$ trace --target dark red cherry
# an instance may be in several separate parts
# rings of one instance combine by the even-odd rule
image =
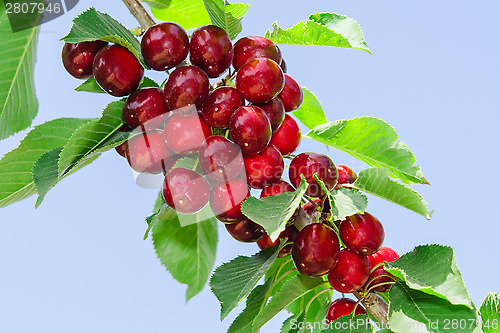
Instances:
[[[287,155],[293,153],[297,148],[300,142],[301,138],[301,132],[299,127],[296,121],[289,115],[285,114],[284,120],[282,124],[276,131],[272,136],[271,142],[283,155]]]
[[[244,154],[254,154],[263,150],[269,143],[271,138],[272,132],[270,121],[262,110],[255,106],[242,106],[235,111],[231,117],[230,122],[230,132],[232,140],[239,146]]]
[[[104,47],[108,45],[108,43],[103,41],[90,41],[71,44],[66,42],[62,50],[62,61],[65,68],[74,78],[84,79],[90,77],[92,74],[92,67],[93,61],[97,53]]]
[[[206,138],[212,135],[211,129],[197,113],[188,115],[172,114],[166,121],[164,130],[165,136],[165,142],[169,149],[178,154],[186,155],[198,152],[200,148],[205,142]]]
[[[282,69],[283,73],[285,73],[286,75],[287,71],[287,66],[284,58],[283,58],[280,64],[280,66]]]
[[[246,218],[245,218],[240,221],[228,224],[225,224],[226,229],[231,235],[235,239],[241,242],[257,242],[265,235],[265,231],[263,227]]]
[[[265,37],[257,36],[249,36],[239,39],[234,46],[234,52],[233,67],[238,70],[247,63],[257,58],[268,58],[273,60],[277,63],[280,64],[282,60],[281,52],[278,46],[273,42]]]
[[[311,215],[315,213],[321,206],[322,202],[321,198],[312,198],[311,201],[306,202],[302,207],[302,208],[307,214]]]
[[[341,222],[339,229],[341,239],[346,246],[351,249],[367,255],[373,254],[382,246],[385,236],[384,228],[378,219],[366,212],[365,213],[348,216],[345,220]]]
[[[145,33],[141,41],[141,51],[145,61],[148,66],[157,71],[164,71],[180,64],[186,59],[189,51],[189,39],[187,34],[181,26],[171,22],[166,22],[150,27]]]
[[[210,78],[214,78],[219,76],[229,68],[233,59],[233,48],[230,37],[228,35],[223,29],[213,25],[208,25],[197,28],[191,36],[190,49],[190,59],[192,64],[199,67],[205,71]]]
[[[93,73],[94,77],[103,90],[114,96],[125,96],[130,94],[138,88],[142,80],[144,72],[143,68],[135,56],[127,49],[118,45],[110,45],[101,49],[94,58],[93,65]]]
[[[184,168],[174,168],[166,174],[163,186],[163,198],[167,204],[178,212],[184,214],[193,214],[199,211],[208,203],[210,195],[210,187],[206,179],[196,172],[192,170]]]
[[[244,156],[244,162],[248,185],[253,188],[257,188],[262,189],[266,186],[280,180],[284,170],[284,163],[283,158],[279,151],[273,145],[269,145],[259,153]]]
[[[244,169],[244,163],[242,153],[238,146],[221,136],[210,136],[202,146],[199,152],[199,163],[204,173],[209,177],[221,183],[232,180],[243,173]]]
[[[378,284],[382,284],[372,289],[372,290],[380,292],[385,292],[389,291],[392,281],[393,283],[396,279],[394,276],[386,271],[383,266],[375,267],[384,261],[391,262],[398,259],[399,255],[396,251],[389,247],[383,246],[375,253],[369,256],[368,256],[370,264],[371,270],[373,270],[370,275],[369,280],[370,285],[368,287],[374,286]]]
[[[231,116],[237,108],[244,105],[245,101],[239,94],[236,89],[232,87],[224,86],[216,89],[209,95],[203,107],[202,114],[204,119],[208,125],[214,128],[228,128]]]
[[[344,165],[337,165],[337,170],[339,175],[338,184],[337,186],[341,184],[351,184],[355,182],[357,178],[357,176],[355,172],[350,168]]]
[[[134,91],[128,98],[123,108],[122,116],[128,126],[134,129],[140,127],[142,131],[147,130],[151,130],[159,128],[163,123],[165,121],[167,112],[169,111],[164,101],[162,89],[157,88],[145,88]]]
[[[368,257],[365,255],[350,249],[344,249],[340,251],[338,259],[335,264],[335,266],[328,274],[328,281],[334,289],[342,293],[351,293],[360,289],[368,280],[370,273],[370,265]]]
[[[242,97],[255,104],[265,103],[276,97],[282,90],[284,86],[284,75],[278,64],[273,60],[265,58],[258,58],[242,66],[238,72],[236,78],[236,88]]]
[[[215,185],[211,190],[210,205],[213,212],[220,221],[225,222],[236,222],[244,218],[245,218],[241,211],[241,203],[251,194],[245,181],[240,178],[235,178],[233,180]]]
[[[280,240],[287,238],[287,242],[291,243],[284,246],[280,251],[278,255],[281,258],[290,255],[293,247],[293,243],[297,236],[299,232],[294,225],[289,225],[284,231],[280,233],[279,237],[273,243],[268,234],[265,234],[262,239],[257,242],[257,244],[261,250],[265,249],[270,247],[275,246],[280,244]]]
[[[333,301],[330,305],[327,310],[326,319],[328,323],[329,323],[343,316],[350,316],[354,311],[354,316],[363,314],[367,314],[364,308],[359,304],[356,306],[357,303],[354,300],[346,298],[341,298]]]
[[[277,180],[277,181],[267,186],[263,189],[261,193],[260,198],[271,196],[282,193],[287,192],[291,192],[295,191],[295,188],[285,181],[281,180]]]
[[[285,111],[282,103],[280,99],[275,98],[270,101],[266,103],[256,105],[263,110],[270,121],[273,133],[280,127],[284,120],[285,116]]]
[[[138,172],[146,172],[154,174],[159,173],[164,171],[166,166],[173,157],[175,155],[166,146],[163,136],[163,131],[153,131],[146,133],[141,133],[130,138],[128,142],[127,158],[131,168]]]
[[[328,226],[322,223],[316,223],[308,225],[301,230],[295,239],[292,251],[292,256],[295,266],[300,273],[311,276],[321,276],[327,274],[334,265],[339,254],[340,247],[337,233]]]
[[[185,108],[186,106],[195,105],[197,110],[201,110],[203,105],[208,97],[210,83],[207,75],[203,70],[198,67],[189,65],[190,66],[183,66],[176,69],[171,73],[164,88],[164,96],[167,107],[171,110],[177,110],[186,113],[182,110],[192,110],[192,108]]]
[[[125,158],[127,157],[128,144],[126,140],[125,142],[124,142],[116,147],[115,148],[116,152],[121,156]]]
[[[301,153],[294,158],[291,163],[289,169],[289,176],[291,184],[297,188],[301,180],[301,175],[303,175],[309,184],[306,194],[315,197],[321,197],[326,195],[314,177],[314,174],[317,173],[318,178],[324,182],[328,190],[333,189],[337,182],[338,174],[335,165],[328,156],[322,154],[312,153]]]
[[[299,84],[289,75],[285,73],[285,84],[281,93],[277,96],[283,103],[286,112],[290,112],[299,108],[303,101],[303,92]]]
[[[374,254],[369,256],[370,262],[372,264],[373,257],[377,258],[378,262],[373,262],[373,267],[377,265],[379,263],[384,261],[391,262],[396,260],[400,257],[398,253],[393,249],[389,247],[385,246],[383,246]]]

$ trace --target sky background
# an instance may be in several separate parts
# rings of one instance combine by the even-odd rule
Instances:
[[[488,291],[499,291],[500,266],[497,258],[500,226],[496,208],[499,202],[498,145],[500,69],[499,2],[495,0],[413,1],[386,0],[298,1],[250,1],[251,7],[244,19],[242,35],[263,35],[275,20],[286,29],[312,13],[331,11],[357,19],[364,31],[366,40],[374,55],[358,50],[321,47],[281,46],[290,74],[319,97],[330,121],[368,115],[384,119],[396,128],[402,141],[409,145],[432,186],[415,186],[435,211],[431,221],[403,208],[370,196],[368,210],[383,223],[386,233],[385,244],[404,254],[420,244],[445,244],[455,248],[458,265],[474,302],[478,307]],[[89,166],[61,182],[47,196],[40,208],[34,210],[35,196],[0,210],[0,332],[77,333],[82,332],[224,332],[242,307],[220,323],[218,302],[207,288],[189,302],[185,302],[185,286],[175,282],[156,257],[151,240],[141,240],[146,227],[144,218],[151,214],[157,192],[136,187],[128,163],[111,150]],[[60,57],[63,42],[58,40],[69,31],[74,16],[91,6],[108,13],[131,28],[138,25],[120,0],[82,1],[71,12],[41,27],[35,78],[40,107],[34,125],[59,117],[99,117],[105,105],[113,100],[112,96],[77,92],[72,89],[82,83],[65,72]],[[257,245],[234,242],[221,224],[216,266],[240,254],[249,255],[257,251]],[[344,153],[304,140],[298,150],[327,153],[335,163],[351,165],[357,172],[367,167]],[[26,131],[0,142],[0,156],[16,147]],[[262,332],[277,332],[287,315],[283,313],[265,326]],[[161,82],[163,75],[146,74]]]

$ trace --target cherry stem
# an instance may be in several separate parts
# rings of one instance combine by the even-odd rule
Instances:
[[[381,286],[392,285],[396,283],[393,281],[388,281],[386,282],[379,283],[369,287],[367,291],[367,292],[371,292],[372,290]]]
[[[384,261],[380,263],[375,266],[370,270],[370,274],[371,274],[378,268],[385,265],[385,261]]]
[[[124,3],[127,7],[131,13],[137,20],[141,26],[142,30],[145,31],[150,27],[156,24],[155,22],[140,3],[138,0],[123,0]]]
[[[370,285],[375,280],[381,277],[387,277],[393,279],[394,279],[394,276],[391,275],[387,273],[388,274],[380,274],[373,277],[364,285],[369,286],[368,290],[370,290],[372,289]]]
[[[278,269],[274,278],[273,284],[271,286],[267,291],[264,298],[264,302],[261,305],[260,310],[262,310],[271,294],[275,286],[285,277],[294,271],[296,271],[296,269],[294,268],[288,271],[281,276],[277,279],[276,278],[279,274],[281,270],[291,259],[285,261]]]
[[[327,288],[315,294],[308,302],[305,308],[305,316],[306,318],[307,314],[309,308],[314,300],[322,294],[327,292],[332,291],[335,289],[333,288]],[[327,282],[323,283],[325,284],[319,285],[321,286],[327,284]]]

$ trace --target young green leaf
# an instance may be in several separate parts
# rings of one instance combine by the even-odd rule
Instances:
[[[227,32],[231,39],[235,39],[237,35],[241,32],[242,28],[241,20],[248,10],[250,6],[248,4],[238,3],[230,4],[225,0],[203,0],[204,3],[213,25],[220,27]]]
[[[151,7],[152,1],[146,2],[150,5],[153,16],[158,20],[177,23],[187,30],[211,23],[211,21],[204,4],[203,0],[179,0],[159,1],[157,0]]]
[[[327,123],[327,119],[322,106],[316,96],[310,91],[306,88],[302,87],[303,95],[304,96],[303,101],[301,105],[297,110],[293,111],[293,115],[299,119],[305,126],[311,129],[319,125]]]
[[[423,184],[429,184],[425,178],[419,166],[414,165],[416,161],[414,156],[408,147],[402,142],[395,143],[398,138],[398,135],[392,126],[381,120],[373,117],[359,117],[348,120],[340,120],[320,125],[312,129],[307,135],[307,137],[338,149],[349,154],[373,167],[386,167],[390,172],[391,177],[397,178],[408,184],[414,183]]]
[[[328,192],[332,209],[332,220],[344,220],[348,216],[360,213],[364,213],[368,203],[367,197],[358,191],[341,187],[339,189]]]
[[[101,88],[93,76],[92,76],[74,90],[82,92],[105,93],[107,92]],[[159,86],[156,82],[149,78],[148,77],[144,77],[138,89],[150,87],[153,87],[158,88]]]
[[[35,207],[38,207],[42,202],[44,198],[51,188],[57,184],[59,174],[58,173],[58,164],[59,156],[63,148],[62,147],[58,147],[46,153],[39,158],[35,164],[33,168],[33,177],[35,184],[36,189],[38,196]]]
[[[496,333],[500,331],[500,295],[497,293],[489,293],[484,300],[481,306],[480,311],[482,318],[482,328],[484,333]]]
[[[374,333],[374,328],[370,322],[370,318],[366,315],[358,315],[353,317],[351,316],[343,316],[331,322],[321,333]]]

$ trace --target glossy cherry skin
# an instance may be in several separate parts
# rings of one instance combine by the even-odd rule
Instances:
[[[242,97],[255,104],[265,103],[276,97],[283,89],[285,80],[283,72],[277,63],[271,59],[263,58],[258,58],[242,66],[238,72],[236,78],[236,88]]]
[[[144,88],[134,91],[128,98],[123,108],[122,115],[125,122],[129,127],[134,129],[139,127],[143,130],[151,130],[159,128],[166,119],[166,115],[169,111],[164,101],[162,89],[156,88]]]
[[[325,195],[323,190],[314,177],[314,174],[317,173],[318,178],[324,182],[328,190],[333,189],[337,182],[338,174],[335,165],[328,156],[322,154],[312,153],[301,153],[294,158],[291,163],[289,169],[289,176],[291,184],[296,188],[300,184],[301,176],[303,174],[309,185],[306,194],[315,197],[321,197]]]
[[[272,133],[271,123],[263,111],[259,108],[255,106],[242,106],[235,111],[231,117],[230,122],[230,134],[232,139],[240,148],[243,154],[255,154],[260,152],[266,148],[270,141]]]
[[[211,129],[197,113],[187,115],[173,114],[166,120],[164,132],[166,145],[169,149],[178,154],[186,155],[198,152],[200,148],[205,142],[207,137],[211,136]]]
[[[384,268],[384,266],[375,267],[384,261],[391,262],[398,259],[399,255],[396,251],[391,248],[383,246],[375,253],[369,256],[368,256],[370,264],[371,270],[373,270],[370,275],[369,280],[370,286],[374,286],[378,284],[386,283],[387,284],[373,288],[372,290],[380,292],[388,292],[391,286],[388,282],[393,282],[397,279],[393,275],[387,272]]]
[[[240,178],[235,178],[233,180],[215,185],[211,190],[210,205],[213,212],[220,221],[227,223],[237,222],[245,218],[241,211],[241,204],[246,198],[250,196],[250,191],[245,181]]]
[[[292,251],[294,241],[298,235],[298,231],[294,225],[289,225],[284,231],[280,233],[279,237],[273,243],[268,234],[265,234],[262,239],[257,242],[257,244],[261,250],[274,246],[279,245],[281,240],[287,238],[287,242],[290,242],[290,244],[285,245],[280,251],[278,255],[281,258],[290,255]]]
[[[284,163],[283,158],[279,151],[273,145],[269,145],[260,153],[244,156],[244,162],[248,185],[253,188],[261,189],[281,179],[284,169]]]
[[[180,26],[171,22],[166,22],[152,26],[148,29],[142,38],[141,43],[141,51],[145,61],[148,66],[157,71],[164,71],[180,64],[186,59],[189,51],[189,39],[185,30]]]
[[[261,193],[260,198],[271,196],[282,193],[287,192],[291,192],[295,191],[295,188],[285,181],[281,180],[278,180],[267,186],[263,189]]]
[[[370,265],[368,257],[365,255],[350,249],[342,249],[340,253],[333,269],[328,274],[328,281],[334,289],[342,293],[351,293],[360,289],[368,280],[370,273]]]
[[[330,305],[327,310],[326,319],[328,323],[329,323],[343,316],[348,316],[352,315],[355,307],[357,308],[354,313],[354,317],[355,316],[363,314],[367,314],[364,308],[360,304],[356,307],[356,303],[354,300],[347,298],[341,298],[333,301]]]
[[[278,46],[273,42],[265,37],[257,36],[248,36],[240,39],[234,44],[234,52],[233,67],[237,70],[247,63],[257,58],[268,58],[273,60],[277,63],[280,64],[282,60],[281,52]]]
[[[281,126],[285,118],[285,110],[283,104],[279,98],[275,98],[270,101],[266,103],[256,105],[263,110],[270,121],[273,133]]]
[[[208,125],[214,128],[228,128],[231,117],[235,110],[244,105],[245,101],[237,91],[235,88],[227,86],[216,88],[209,96],[203,107],[202,114],[204,119]]]
[[[145,172],[154,174],[159,173],[164,171],[166,166],[173,157],[175,155],[168,148],[163,138],[163,131],[152,131],[154,132],[142,133],[132,137],[128,141],[127,159],[132,169],[138,172]]]
[[[197,110],[201,110],[203,105],[208,97],[209,93],[209,80],[207,75],[201,68],[194,66],[181,66],[173,71],[170,75],[164,88],[164,97],[168,108],[173,111],[184,112],[186,106],[195,105]]]
[[[197,28],[191,36],[190,49],[190,60],[192,64],[199,67],[205,71],[210,78],[216,78],[226,71],[231,65],[233,58],[233,48],[231,40],[227,33],[222,29],[213,25],[208,25]]]
[[[365,212],[366,213],[349,216],[343,221],[341,223],[339,227],[340,236],[343,242],[348,248],[366,255],[370,255],[375,253],[382,246],[385,236],[384,228],[378,219],[374,217],[369,213]]]
[[[303,93],[302,89],[298,83],[289,75],[285,73],[285,83],[283,88],[281,92],[278,97],[283,103],[286,112],[290,112],[299,108],[303,101]]]
[[[108,45],[108,43],[103,41],[87,41],[89,42],[71,43],[65,43],[62,52],[62,61],[65,68],[69,74],[76,78],[83,79],[90,77],[92,74],[92,67],[93,61],[97,53],[104,47]]]
[[[135,91],[139,86],[143,77],[144,69],[134,55],[130,51],[123,47],[118,45],[109,45],[100,50],[95,57],[93,63],[93,74],[95,79],[102,88],[111,95],[119,97],[128,95]]]
[[[193,214],[199,211],[208,203],[210,195],[210,187],[206,179],[196,172],[192,170],[184,168],[174,168],[166,174],[163,186],[163,198],[167,204],[178,212],[184,214]]]
[[[357,178],[357,176],[355,172],[350,168],[344,165],[337,165],[337,170],[339,174],[338,185],[343,184],[351,184],[355,182]]]
[[[221,183],[232,180],[243,173],[244,169],[244,161],[241,151],[238,146],[221,136],[210,136],[202,146],[199,152],[199,160],[200,166],[205,174],[212,179]]]
[[[300,143],[301,137],[301,132],[299,127],[296,121],[289,115],[286,113],[283,122],[279,128],[274,132],[271,139],[271,143],[284,155],[292,154],[296,150]]]
[[[391,262],[396,260],[400,257],[398,253],[393,249],[389,247],[385,246],[382,246],[377,252],[369,256],[370,262],[372,266],[373,267],[380,263],[384,261]]]
[[[316,223],[308,225],[301,230],[295,239],[292,251],[292,256],[295,266],[300,273],[310,276],[321,276],[327,274],[334,265],[339,254],[340,247],[338,237],[334,230],[322,223]]]
[[[226,229],[231,235],[235,239],[241,242],[256,242],[260,240],[265,235],[265,231],[263,227],[246,218],[245,218],[240,221],[228,224],[225,224]]]

